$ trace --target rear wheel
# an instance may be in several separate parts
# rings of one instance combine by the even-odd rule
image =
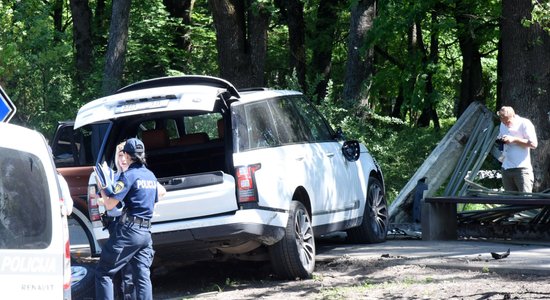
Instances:
[[[376,177],[370,177],[367,193],[367,197],[362,222],[359,226],[347,230],[348,240],[354,243],[379,243],[385,241],[387,235],[388,225],[388,217],[387,201],[386,201],[382,184]]]
[[[95,265],[85,264],[73,264],[71,267],[71,299],[95,299]]]
[[[310,215],[304,205],[298,201],[292,201],[290,206],[289,217],[283,239],[270,247],[270,256],[272,265],[275,272],[279,277],[290,279],[303,278],[310,278],[313,272],[315,264],[315,244]]]

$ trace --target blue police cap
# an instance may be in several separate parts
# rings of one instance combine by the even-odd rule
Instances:
[[[127,140],[124,146],[123,151],[127,153],[142,153],[146,150],[142,141],[136,138],[131,138]]]

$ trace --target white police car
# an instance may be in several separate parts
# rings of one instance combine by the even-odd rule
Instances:
[[[44,137],[38,132],[12,124],[0,123],[0,195],[0,292],[3,299],[71,299],[71,277],[70,250],[66,212],[62,198],[55,167]]]
[[[100,162],[106,161],[113,168],[117,143],[136,136],[144,142],[148,166],[168,192],[155,206],[152,230],[153,244],[158,256],[177,254],[186,262],[234,258],[255,260],[270,259],[275,273],[284,278],[311,277],[315,263],[315,237],[335,231],[346,231],[351,241],[361,243],[384,242],[387,233],[388,215],[382,171],[365,146],[355,141],[346,141],[340,132],[334,130],[303,94],[295,91],[260,89],[237,90],[231,83],[218,78],[203,76],[179,76],[154,79],[136,83],[123,88],[113,95],[89,102],[80,109],[75,120],[75,128],[108,121],[105,139],[98,156]],[[100,221],[100,208],[95,198],[97,190],[92,180],[90,184],[88,207],[96,239],[104,242],[108,236]]]

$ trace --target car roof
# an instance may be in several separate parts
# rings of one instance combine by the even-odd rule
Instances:
[[[302,95],[298,92],[286,90],[274,90],[263,88],[253,88],[238,90],[229,82],[219,78],[206,76],[178,76],[176,77],[164,77],[138,82],[120,89],[115,94],[97,99],[86,104],[79,109],[74,125],[75,129],[88,124],[129,116],[149,113],[184,110],[212,111],[217,100],[229,102],[247,102],[287,95]]]
[[[13,124],[8,123],[0,122],[0,135],[3,137],[0,141],[0,147],[10,148],[26,152],[32,153],[38,156],[42,156],[46,155],[46,158],[50,156],[45,145],[45,140],[44,136],[40,133],[34,130],[28,128]],[[38,147],[38,143],[44,143],[44,147]]]

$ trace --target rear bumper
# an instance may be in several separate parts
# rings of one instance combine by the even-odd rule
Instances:
[[[254,241],[267,245],[272,245],[281,239],[284,235],[288,214],[287,212],[273,211],[258,209],[248,209],[244,210],[239,210],[230,214],[213,216],[188,220],[183,220],[159,223],[155,223],[153,218],[153,223],[151,228],[154,248],[158,251],[164,248],[185,248],[186,251],[227,248],[237,246],[247,242]],[[104,243],[108,237],[108,232],[100,229],[102,228],[96,228],[94,232],[100,244]]]

